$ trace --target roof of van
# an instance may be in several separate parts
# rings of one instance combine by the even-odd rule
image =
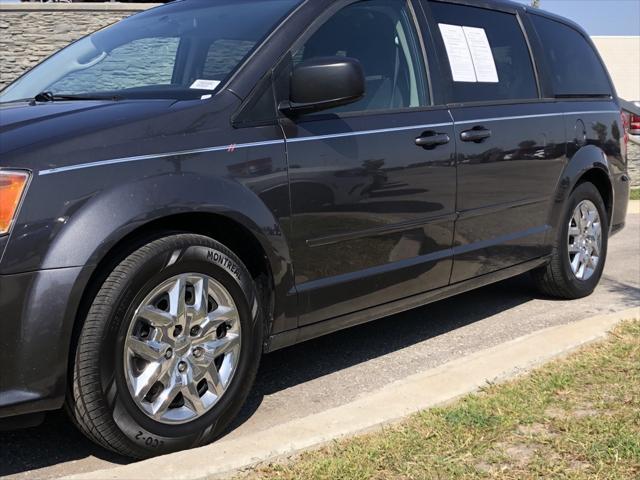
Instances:
[[[443,2],[465,4],[471,6],[488,8],[499,7],[515,9],[522,11],[526,11],[530,13],[540,15],[569,25],[583,33],[583,35],[588,36],[584,29],[580,25],[569,19],[547,11],[543,9],[534,8],[522,3],[509,0],[431,0],[434,1],[439,1]],[[194,2],[203,0],[170,0],[169,4],[175,1],[190,1]],[[312,0],[299,0],[300,3],[308,2]]]
[[[490,8],[495,7],[504,7],[526,11],[530,13],[546,17],[569,25],[587,35],[584,29],[577,23],[567,18],[545,10],[544,9],[534,8],[528,5],[509,0],[434,0],[439,1],[453,3],[462,3],[470,6]]]

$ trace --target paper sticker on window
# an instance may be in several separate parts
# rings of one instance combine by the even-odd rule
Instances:
[[[444,42],[452,73],[453,81],[460,82],[477,82],[477,79],[473,62],[465,34],[462,26],[443,24],[439,24],[439,28]]]
[[[494,58],[485,30],[481,28],[463,26],[463,29],[472,59],[478,83],[479,82],[498,83],[499,80]]]
[[[473,82],[498,83],[499,79],[493,53],[485,30],[481,28],[444,24],[439,24],[440,29],[445,46],[454,82]]]
[[[190,88],[193,89],[205,90],[209,90],[213,91],[218,87],[221,82],[216,80],[210,80],[198,79],[192,84]]]

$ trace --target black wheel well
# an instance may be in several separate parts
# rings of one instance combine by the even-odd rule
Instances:
[[[610,180],[606,172],[599,168],[591,168],[582,175],[576,183],[574,189],[578,187],[581,184],[587,182],[592,183],[598,190],[604,202],[610,223],[611,221],[613,210],[613,193]]]
[[[74,353],[83,324],[95,296],[112,270],[130,254],[147,243],[167,235],[176,233],[189,233],[207,236],[221,243],[233,251],[243,262],[255,280],[266,309],[271,309],[273,304],[273,277],[268,258],[264,249],[252,232],[238,222],[223,215],[206,213],[185,213],[166,217],[144,224],[121,239],[105,254],[94,270],[84,290],[75,318],[69,354],[69,372],[71,372],[74,360]],[[266,311],[265,328],[269,328],[270,314]]]

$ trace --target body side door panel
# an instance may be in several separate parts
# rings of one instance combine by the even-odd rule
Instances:
[[[549,228],[548,215],[560,175],[566,163],[563,113],[556,103],[523,103],[525,104],[484,107],[452,108],[455,125],[455,137],[458,142],[458,214],[454,243],[455,259],[451,282],[456,282],[549,254],[549,245],[546,239]],[[461,133],[474,128],[484,128],[491,131],[491,137],[479,143],[461,141]]]
[[[455,214],[455,184],[454,141],[429,151],[416,145],[415,139],[430,131],[453,136],[453,129],[448,111],[443,110],[367,115],[360,117],[338,118],[309,122],[288,123],[285,129],[290,170],[292,208],[291,245],[297,287],[300,295],[301,325],[323,320],[447,285],[452,263],[451,252]]]

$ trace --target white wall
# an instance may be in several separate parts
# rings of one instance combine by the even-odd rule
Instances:
[[[613,79],[618,95],[625,100],[634,101],[640,101],[640,36],[594,36],[592,38],[602,57]]]

